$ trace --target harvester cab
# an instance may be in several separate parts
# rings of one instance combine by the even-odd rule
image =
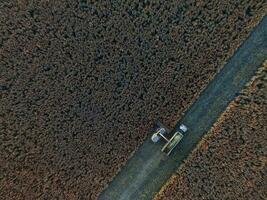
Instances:
[[[151,138],[152,142],[157,143],[162,139],[167,143],[162,147],[161,151],[169,155],[182,139],[184,135],[187,131],[187,127],[183,124],[180,125],[179,130],[176,130],[172,136],[168,139],[167,135],[171,134],[170,133],[168,129],[166,128],[161,124],[160,123],[158,127],[156,130],[153,134]]]

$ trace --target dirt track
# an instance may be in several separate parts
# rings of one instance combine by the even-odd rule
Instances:
[[[0,1],[0,165],[0,195],[6,199],[67,198],[79,198],[94,199],[136,148],[145,138],[148,130],[158,118],[167,124],[173,126],[210,80],[245,39],[248,34],[266,12],[264,1],[235,1],[216,1],[212,3],[190,1],[147,3],[124,2],[120,4],[110,3],[68,3],[68,1],[41,1],[37,3]]]

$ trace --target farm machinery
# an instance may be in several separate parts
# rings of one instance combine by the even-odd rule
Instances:
[[[172,134],[174,135],[168,136],[170,135],[170,131],[165,127],[161,124],[159,124],[152,136],[151,138],[152,142],[156,143],[163,139],[166,143],[165,144],[162,148],[161,151],[167,154],[167,155],[171,155],[170,154],[173,150],[180,142],[184,136],[184,135],[187,131],[187,127],[183,124],[180,125],[178,130],[177,130]]]

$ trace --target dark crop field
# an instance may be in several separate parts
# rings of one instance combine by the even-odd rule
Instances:
[[[266,149],[267,145],[267,115],[267,61],[261,71],[255,78],[248,88],[246,88],[238,98],[232,103],[214,126],[210,132],[202,141],[176,175],[172,177],[168,184],[166,184],[160,193],[155,199],[160,200],[175,200],[182,199],[186,200],[213,199],[220,200],[231,199],[246,200],[250,199],[263,200],[267,198],[267,189],[266,180],[267,170],[266,166],[267,162],[267,153]]]
[[[264,0],[225,0],[203,1],[189,0],[167,1],[90,1],[82,0],[78,1],[48,0],[33,1],[21,0],[17,1],[1,0],[0,5],[0,196],[4,199],[95,199],[145,138],[149,130],[156,121],[160,120],[172,128],[184,112],[195,100],[199,94],[239,46],[266,13],[267,6]]]

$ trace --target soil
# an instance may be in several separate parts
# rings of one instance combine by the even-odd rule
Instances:
[[[0,4],[0,155],[0,196],[4,199],[95,199],[146,137],[148,131],[158,119],[172,128],[213,77],[223,66],[266,13],[267,5],[263,0],[220,1],[156,1],[96,2],[83,0],[77,1],[29,1],[25,0],[17,1],[2,0]]]
[[[266,180],[267,170],[266,166],[267,162],[267,153],[266,149],[267,143],[267,119],[266,115],[267,111],[267,61],[260,72],[251,83],[234,102],[232,102],[228,108],[211,130],[198,146],[186,162],[164,187],[155,199],[160,200],[174,200],[183,199],[187,200],[200,199],[252,199],[263,200],[267,198],[267,192]]]

